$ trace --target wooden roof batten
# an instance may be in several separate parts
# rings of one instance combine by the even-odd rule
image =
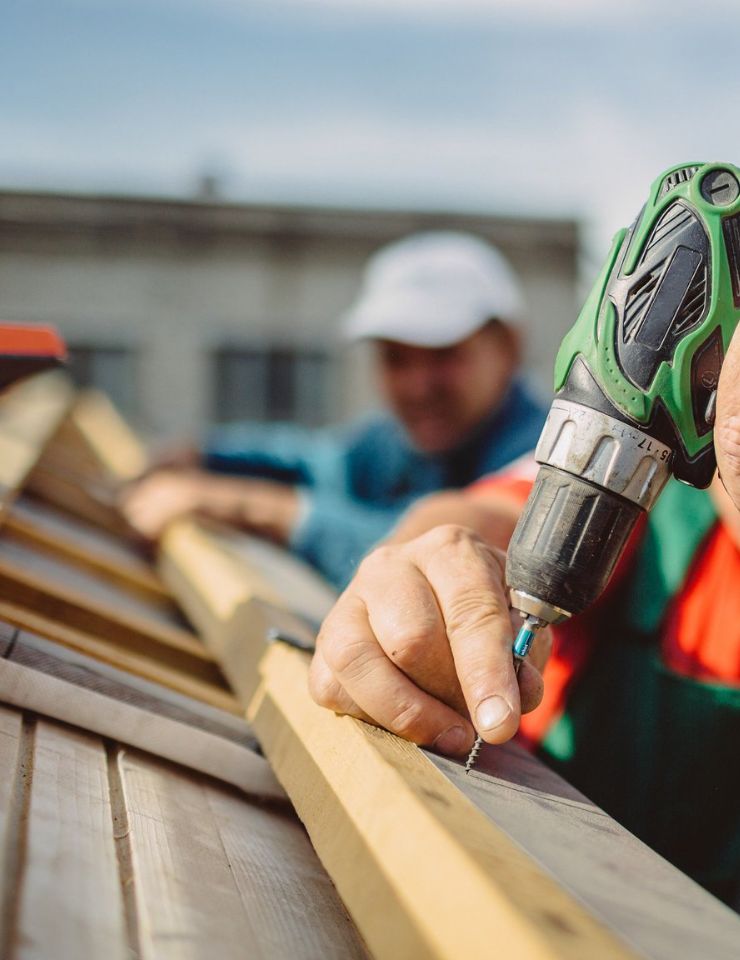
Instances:
[[[23,456],[5,460],[0,510],[0,770],[0,957],[88,960],[107,958],[241,958],[246,954],[264,960],[363,959],[367,951],[266,760],[256,752],[254,735],[209,653],[182,618],[152,567],[144,570],[122,535],[114,506],[116,489],[130,472],[104,446],[116,440],[107,403],[77,395],[66,383],[61,392],[37,381],[20,386],[0,402],[0,450],[19,448]],[[29,499],[29,474],[42,464],[44,482]],[[206,664],[215,675],[208,682],[192,675],[192,663]],[[55,470],[64,479],[63,503],[58,502]],[[63,394],[65,403],[48,402]]]
[[[187,519],[175,523],[163,540],[159,567],[242,701],[264,752],[307,828],[314,846],[375,958],[390,959],[426,957],[453,960],[500,955],[519,958],[653,958],[663,960],[727,958],[740,940],[740,917],[648,848],[540,762],[515,745],[484,749],[477,771],[466,777],[461,764],[433,755],[353,718],[336,716],[312,703],[307,690],[308,655],[269,636],[282,633],[305,643],[308,625],[332,599],[314,588],[315,574],[306,570],[304,596],[281,589],[281,562],[286,580],[294,578],[297,561],[275,548],[272,563],[257,563],[246,548],[237,556],[219,532]]]
[[[273,638],[279,634],[310,645],[316,624],[333,601],[332,591],[293,557],[246,536],[187,519],[174,522],[162,542],[158,577],[127,544],[115,506],[117,488],[141,468],[142,446],[106,402],[85,400],[72,392],[45,422],[34,456],[26,456],[0,505],[0,714],[0,931],[0,956],[13,958],[86,958],[135,956],[149,958],[347,958],[465,960],[497,955],[524,960],[627,958],[713,960],[734,955],[740,934],[740,918],[643,845],[541,763],[514,745],[484,750],[476,773],[465,778],[458,763],[425,752],[373,726],[316,707],[307,693],[308,654]],[[0,399],[0,440],[14,435]],[[30,402],[15,409],[32,418]],[[266,757],[252,750],[255,735]]]

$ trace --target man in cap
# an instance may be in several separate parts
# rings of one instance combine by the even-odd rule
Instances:
[[[146,537],[155,540],[173,517],[193,511],[232,523],[289,546],[337,585],[343,585],[367,550],[390,530],[411,501],[437,490],[463,487],[478,477],[499,469],[535,446],[546,413],[520,380],[522,300],[517,281],[500,252],[474,236],[451,232],[431,232],[410,236],[379,251],[369,260],[360,294],[343,321],[347,338],[370,340],[374,344],[379,385],[390,412],[336,430],[306,431],[291,425],[238,424],[214,429],[201,450],[202,470],[158,470],[141,481],[124,499],[124,510],[131,524]]]

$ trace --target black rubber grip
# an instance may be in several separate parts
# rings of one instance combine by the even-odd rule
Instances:
[[[592,483],[550,466],[542,466],[524,512],[520,518],[509,546],[507,562],[507,582],[511,588],[525,592],[573,614],[580,613],[594,602],[605,588],[628,538],[643,510],[635,504]]]

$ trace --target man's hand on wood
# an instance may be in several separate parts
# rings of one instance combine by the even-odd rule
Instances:
[[[406,543],[380,546],[363,561],[356,575],[323,624],[311,669],[310,687],[313,698],[322,706],[378,724],[409,740],[455,756],[467,754],[476,736],[470,716],[486,742],[503,743],[516,733],[521,713],[536,708],[543,694],[541,670],[549,652],[549,631],[543,631],[530,658],[523,663],[517,680],[512,657],[514,628],[504,580],[504,555],[462,526],[447,525],[438,527]]]
[[[223,476],[198,470],[157,470],[125,490],[121,500],[122,511],[129,524],[146,540],[157,541],[171,521],[184,515],[195,514],[208,517],[249,530],[280,543],[287,543],[299,514],[299,495],[293,487],[270,481]]]

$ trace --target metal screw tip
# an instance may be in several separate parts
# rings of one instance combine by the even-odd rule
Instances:
[[[482,736],[478,735],[465,763],[465,773],[469,775],[475,763],[483,743]]]

